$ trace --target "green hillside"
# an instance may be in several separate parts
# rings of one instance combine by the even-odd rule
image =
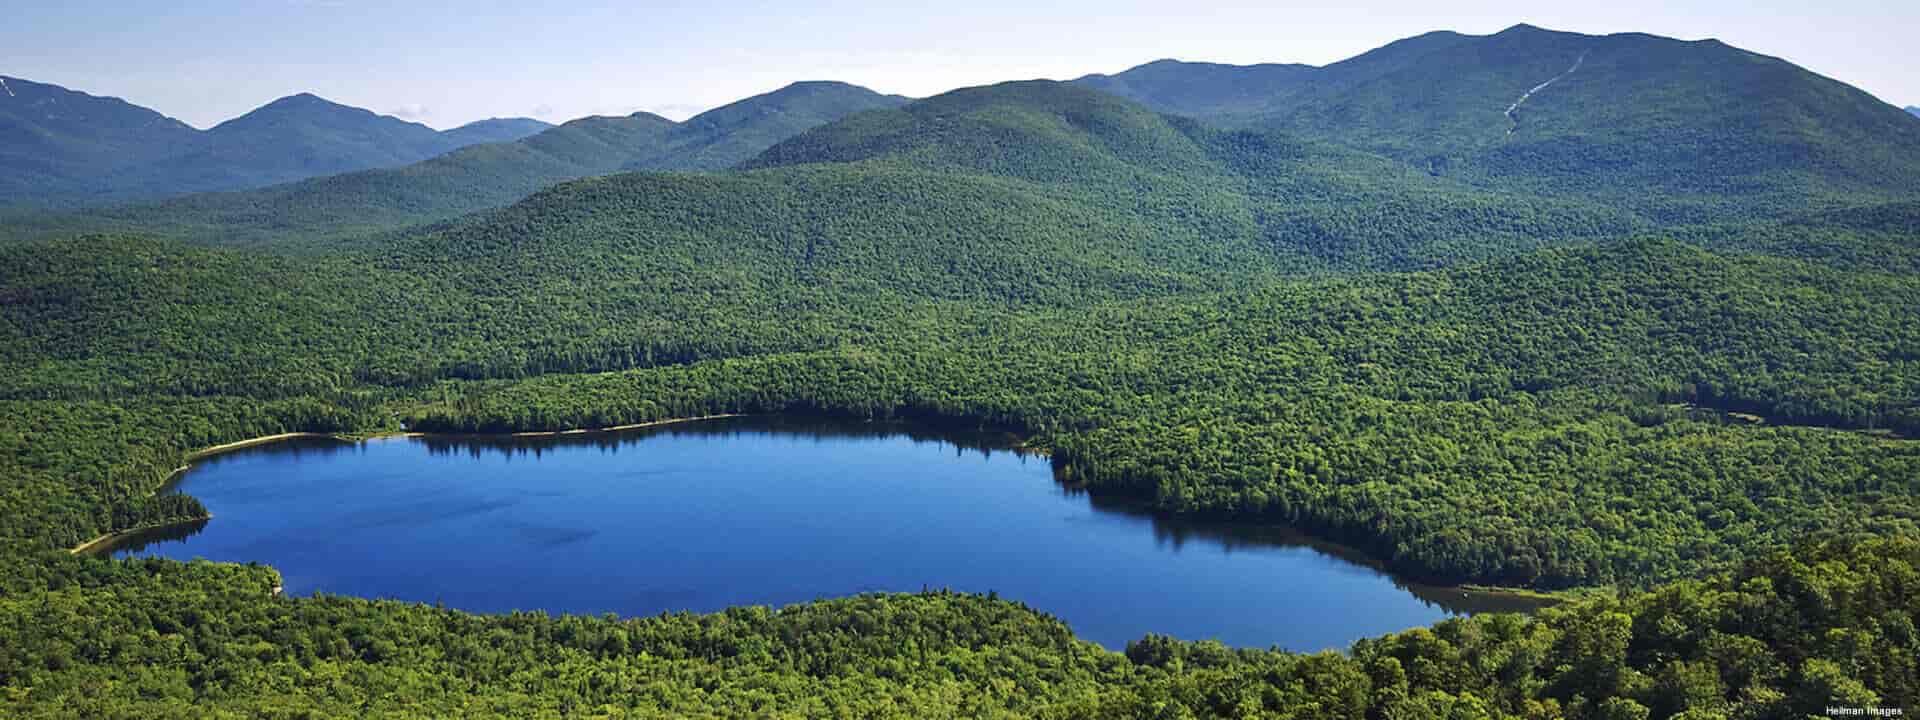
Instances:
[[[1185,124],[1116,97],[1048,81],[1026,81],[957,90],[894,110],[866,113],[805,133],[776,145],[743,166],[748,168],[828,162],[841,163],[883,157],[935,168],[955,168],[1040,181],[1119,180],[1138,171],[1191,175],[1200,180],[1220,172],[1210,160],[1196,126]]]
[[[1291,271],[1417,268],[1499,255],[1576,239],[1633,233],[1645,227],[1637,216],[1601,205],[1486,191],[1448,178],[1436,178],[1375,155],[1271,132],[1214,130],[1184,119],[1162,115],[1112,96],[1063,83],[1028,81],[954,91],[893,110],[862,113],[780,143],[741,167],[749,169],[821,164],[912,167],[945,173],[1010,178],[1030,185],[1034,194],[1072,199],[1109,213],[1138,216],[1164,233],[1196,233],[1184,246],[1203,247],[1233,240],[1265,248],[1271,262]]]
[[[1437,174],[1463,178],[1478,185],[1582,197],[1606,197],[1674,222],[1798,211],[1808,204],[1839,206],[1867,198],[1909,199],[1920,184],[1920,129],[1895,108],[1853,88],[1785,62],[1709,40],[1689,42],[1642,34],[1580,35],[1519,25],[1489,37],[1436,33],[1402,41],[1342,62],[1304,71],[1296,66],[1226,67],[1157,63],[1105,79],[1089,78],[1079,82],[1155,100],[1161,109],[1236,126],[1261,127],[1374,152]],[[1267,88],[1272,94],[1264,107],[1248,94],[1247,86]],[[1170,95],[1165,88],[1183,87],[1183,95]]]

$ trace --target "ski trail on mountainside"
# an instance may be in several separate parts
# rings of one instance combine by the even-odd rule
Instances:
[[[1571,67],[1560,74],[1528,90],[1524,93],[1506,109],[1504,114],[1511,123],[1506,135],[1511,136],[1518,126],[1518,122],[1514,112],[1533,95],[1543,90],[1561,79],[1570,75],[1579,69],[1590,51],[1581,52]]]
[[[9,97],[16,97],[14,93],[6,84],[4,78],[0,78],[0,89],[4,89]]]

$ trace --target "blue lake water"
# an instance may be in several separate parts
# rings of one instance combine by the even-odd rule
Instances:
[[[266,563],[282,572],[288,594],[328,593],[429,602],[480,612],[542,609],[555,613],[646,615],[667,611],[710,611],[741,604],[780,605],[865,592],[940,588],[998,594],[1058,616],[1083,637],[1116,649],[1148,632],[1302,651],[1344,647],[1357,638],[1433,623],[1453,612],[1523,608],[1498,600],[1402,585],[1387,575],[1270,529],[1178,521],[1102,502],[1056,483],[1047,458],[1011,452],[1004,436],[917,433],[899,426],[762,419],[727,419],[616,433],[533,439],[390,438],[357,443],[299,440],[252,448],[205,460],[184,475],[176,489],[200,497],[215,517],[201,527],[117,550],[115,554]]]

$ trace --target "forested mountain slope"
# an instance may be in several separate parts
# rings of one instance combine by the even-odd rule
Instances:
[[[279,99],[208,129],[194,151],[164,159],[150,169],[154,190],[171,194],[193,191],[248,188],[349,171],[408,164],[456,149],[455,141],[430,127],[335,103],[305,92]]]
[[[1348,60],[1317,68],[1156,63],[1110,77],[1087,77],[1077,82],[1149,101],[1158,109],[1236,126],[1266,128],[1377,152],[1436,174],[1462,177],[1480,184],[1558,194],[1613,196],[1674,219],[1797,210],[1804,204],[1843,205],[1861,198],[1911,198],[1920,188],[1920,129],[1896,108],[1856,89],[1785,62],[1711,41],[1687,42],[1643,34],[1581,35],[1519,25],[1489,37],[1436,32],[1395,43]]]
[[[905,101],[844,83],[800,83],[718,108],[679,124],[650,113],[579,119],[513,142],[472,146],[408,166],[330,176],[243,192],[195,195],[159,203],[93,210],[82,214],[26,217],[12,224],[12,234],[30,237],[115,230],[161,233],[216,244],[308,245],[375,234],[505,205],[558,182],[634,169],[714,170],[728,167],[795,133],[858,111],[896,105]]]
[[[82,199],[112,197],[119,181],[112,174],[120,168],[152,161],[186,151],[199,141],[199,131],[181,122],[116,98],[98,97],[16,77],[0,76],[8,92],[0,95],[0,206],[22,204],[45,197],[68,196]]]
[[[1635,215],[1600,205],[1489,192],[1446,178],[1435,178],[1374,155],[1268,132],[1215,130],[1184,119],[1160,115],[1123,99],[1063,83],[1032,81],[958,90],[895,109],[861,113],[779,143],[742,167],[747,169],[833,164],[861,167],[906,166],[950,174],[981,174],[1028,183],[1037,194],[1074,198],[1107,212],[1142,216],[1168,231],[1190,230],[1205,235],[1191,243],[1202,247],[1240,238],[1269,250],[1270,258],[1291,269],[1401,269],[1497,255],[1583,237],[1630,234],[1645,226]]]

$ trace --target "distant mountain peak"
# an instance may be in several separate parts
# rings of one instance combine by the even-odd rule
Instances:
[[[319,118],[328,117],[357,122],[381,116],[369,110],[335,102],[307,92],[303,92],[275,99],[246,113],[216,125],[211,131],[232,130],[264,122],[279,122],[288,117]],[[404,122],[394,118],[394,122]]]
[[[1920,117],[1920,106],[1909,106],[1904,109],[1911,114],[1915,115],[1916,117]]]
[[[865,89],[847,82],[830,80],[805,80],[793,82],[781,89],[835,89],[846,88]]]
[[[1523,22],[1515,24],[1496,33],[1491,37],[1540,36],[1581,36],[1581,33],[1549,29],[1528,23]]]
[[[899,101],[893,104],[903,103],[908,99],[895,95],[884,95],[865,87],[847,82],[831,80],[808,80],[793,82],[776,90],[747,98],[732,104],[753,103],[766,103],[770,101],[787,101],[798,98],[806,98],[814,96],[827,96],[858,101],[875,98],[888,98]],[[719,110],[729,106],[722,106],[708,111]]]
[[[464,124],[462,127],[473,126],[492,123],[533,123],[551,126],[551,124],[533,118],[521,117],[489,117]]]
[[[310,92],[302,92],[276,99],[262,106],[261,109],[270,108],[288,108],[321,106],[348,107],[321,97]]]
[[[495,117],[475,121],[441,132],[442,136],[447,138],[459,146],[488,143],[513,141],[542,132],[553,127],[550,123],[531,118],[520,117],[504,118]]]

